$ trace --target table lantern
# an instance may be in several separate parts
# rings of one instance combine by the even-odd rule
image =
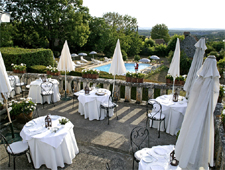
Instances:
[[[89,94],[90,89],[89,88],[86,84],[84,91],[85,89],[85,94]]]
[[[175,93],[173,95],[173,100],[174,102],[178,102],[178,98],[179,96],[177,92],[177,90],[175,90]]]
[[[173,166],[177,166],[179,163],[180,162],[176,159],[175,154],[175,150],[173,150],[170,154],[170,164]]]
[[[48,127],[52,127],[52,122],[50,117],[49,116],[48,114],[45,119],[45,127],[47,128]]]

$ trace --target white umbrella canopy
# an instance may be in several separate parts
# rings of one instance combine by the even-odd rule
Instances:
[[[11,120],[10,114],[9,112],[7,103],[8,95],[11,91],[12,89],[8,78],[8,74],[7,74],[3,58],[2,59],[2,55],[0,51],[0,78],[1,82],[0,85],[0,89],[1,97],[5,99],[6,108],[9,121],[9,122],[12,123]],[[13,138],[14,138],[14,134],[12,124],[11,125],[12,133]]]
[[[78,55],[74,53],[70,55],[72,56],[70,57],[77,57]]]
[[[87,54],[85,53],[80,53],[77,55],[82,56],[87,56]]]
[[[215,56],[209,56],[205,61],[201,68],[197,72],[198,77],[194,83],[192,88],[191,93],[180,132],[176,145],[175,150],[176,157],[179,161],[179,165],[181,168],[194,169],[198,169],[202,166],[202,169],[208,169],[208,162],[213,167],[214,143],[214,120],[213,113],[216,106],[219,93],[219,79],[220,75],[217,69],[217,64]]]
[[[192,63],[188,73],[186,81],[183,88],[186,92],[186,97],[189,97],[191,89],[192,86],[194,82],[197,78],[197,74],[196,74],[200,67],[202,66],[203,60],[204,55],[205,51],[207,48],[205,44],[205,38],[201,38],[195,45],[196,49],[195,54],[194,54]]]
[[[98,53],[94,51],[91,51],[89,54],[93,55],[93,59],[94,57],[94,55]]]
[[[148,63],[150,62],[150,60],[146,58],[143,58],[139,60],[139,62],[143,62]]]
[[[73,62],[71,58],[71,54],[67,43],[67,40],[66,40],[63,47],[61,54],[61,55],[57,68],[60,71],[65,71],[65,99],[66,97],[66,86],[67,88],[66,81],[66,71],[70,71],[68,72],[75,70],[75,67]]]
[[[126,70],[122,55],[120,46],[120,42],[118,38],[117,42],[114,52],[111,64],[109,71],[109,74],[110,72],[113,76],[114,74],[114,82],[115,80],[115,75],[122,75],[126,73]],[[113,85],[113,93],[114,91],[114,83]]]
[[[1,79],[0,88],[0,93],[2,93],[6,99],[8,98],[8,94],[10,93],[12,89],[8,78],[8,74],[7,74],[3,58],[2,59],[2,55],[0,51],[0,81]]]
[[[170,74],[173,78],[173,92],[171,93],[174,93],[174,85],[176,77],[179,77],[180,75],[180,45],[179,38],[177,38],[176,46],[175,49],[172,61],[170,64],[169,71],[168,69],[168,74]]]
[[[159,60],[161,58],[157,57],[159,56],[153,55],[149,58],[155,60]]]

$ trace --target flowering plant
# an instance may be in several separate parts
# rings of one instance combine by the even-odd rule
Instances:
[[[32,102],[32,98],[28,97],[27,99],[23,98],[20,98],[21,101],[17,102],[19,101],[12,100],[9,104],[9,106],[10,114],[16,116],[20,114],[21,113],[29,114],[29,113],[34,111],[36,108],[36,103],[34,103]]]
[[[132,77],[133,73],[128,71],[126,74],[126,77]]]
[[[14,70],[18,70],[22,71],[26,70],[26,64],[22,63],[19,65],[14,64],[12,63],[11,65]]]
[[[49,71],[51,71],[52,70],[52,66],[50,65],[45,68]]]
[[[99,75],[100,71],[93,69],[84,69],[83,71],[82,69],[82,74],[95,74]]]

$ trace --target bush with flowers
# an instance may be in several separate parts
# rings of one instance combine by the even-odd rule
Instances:
[[[12,65],[12,70],[16,73],[24,73],[22,72],[26,71],[26,64],[22,63],[19,65],[13,64],[12,62],[11,67]]]
[[[21,114],[21,113],[28,114],[32,112],[36,109],[36,103],[32,102],[32,98],[28,97],[29,98],[20,98],[21,101],[17,101],[13,100],[9,103],[9,110],[11,110],[10,113],[11,116],[17,116]]]
[[[60,75],[60,73],[57,68],[58,67],[53,67],[50,65],[46,67],[47,71],[47,74],[56,75]]]

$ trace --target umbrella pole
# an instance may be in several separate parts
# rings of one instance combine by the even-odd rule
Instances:
[[[66,70],[65,73],[65,97],[61,99],[64,101],[72,100],[71,99],[70,97],[67,97],[67,93],[66,92],[67,88],[66,77]]]
[[[175,77],[173,77],[173,85],[172,94],[174,94],[174,89],[175,81]]]

